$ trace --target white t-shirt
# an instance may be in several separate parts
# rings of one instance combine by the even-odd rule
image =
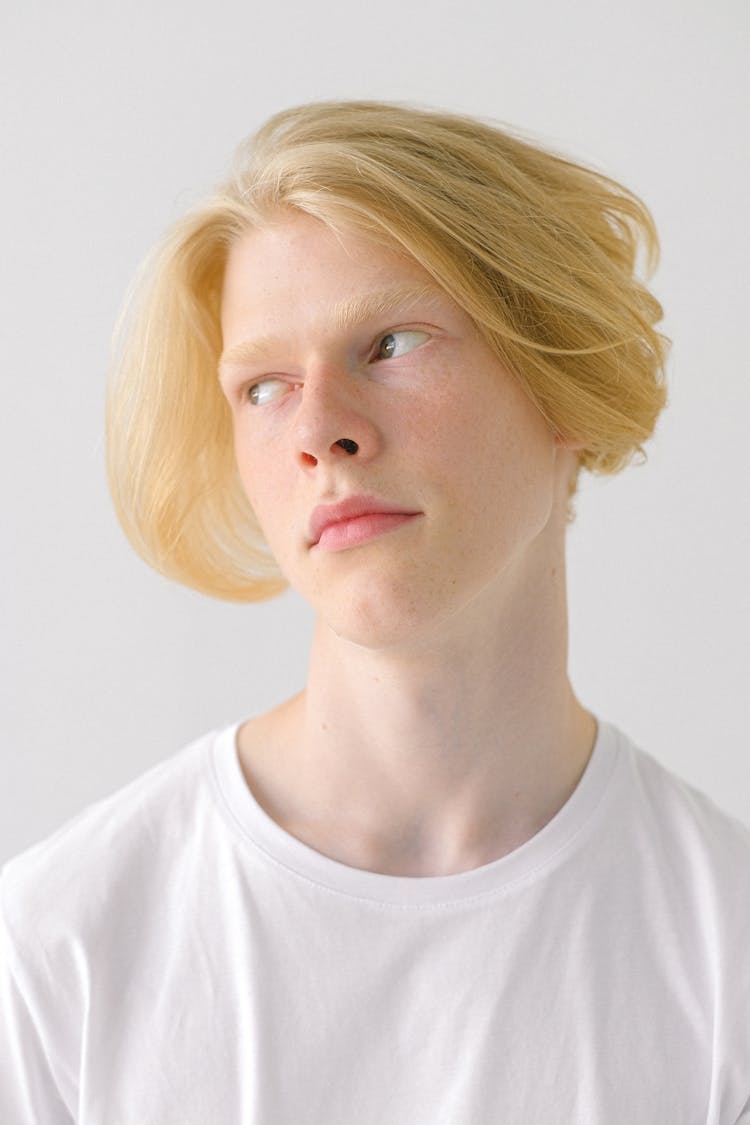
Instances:
[[[4,922],[0,1038],[0,1120],[5,1125],[493,1125],[729,1125],[750,1122],[750,832],[635,746],[613,725],[600,721],[596,746],[581,782],[561,811],[523,847],[476,870],[440,877],[397,877],[350,868],[319,853],[287,833],[260,808],[243,777],[236,750],[236,725],[204,736],[7,864],[0,884]]]

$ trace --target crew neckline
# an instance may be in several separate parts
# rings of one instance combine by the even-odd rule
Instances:
[[[570,848],[587,832],[611,785],[619,761],[621,734],[615,726],[596,717],[597,734],[593,751],[578,785],[564,805],[544,827],[520,847],[492,862],[467,871],[441,876],[395,876],[349,866],[316,850],[284,830],[259,804],[245,778],[239,758],[237,735],[244,718],[217,732],[211,746],[211,768],[221,804],[245,840],[272,861],[296,875],[334,891],[354,897],[401,906],[454,905],[492,893],[505,892],[520,883],[539,877],[558,862],[562,862]]]

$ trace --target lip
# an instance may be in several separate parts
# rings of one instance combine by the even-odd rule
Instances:
[[[398,504],[381,500],[375,497],[364,495],[354,495],[334,504],[317,506],[312,512],[309,528],[309,544],[311,548],[316,545],[327,528],[333,525],[364,516],[389,514],[393,515],[414,516],[422,513]]]

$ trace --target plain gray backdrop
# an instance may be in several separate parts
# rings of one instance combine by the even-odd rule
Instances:
[[[133,554],[111,511],[104,472],[103,398],[111,332],[128,282],[144,254],[163,229],[225,174],[234,146],[273,112],[300,102],[330,98],[374,98],[413,102],[495,118],[597,167],[638,191],[654,211],[664,256],[655,283],[674,345],[669,367],[670,404],[648,449],[649,461],[613,479],[584,479],[568,549],[571,677],[580,700],[735,815],[750,823],[748,708],[750,610],[748,302],[748,6],[745,0],[654,0],[500,3],[387,0],[362,6],[347,0],[181,3],[28,2],[4,6],[2,18],[2,436],[2,791],[0,797],[0,861],[20,850],[205,731],[267,708],[303,686],[312,616],[293,594],[259,606],[237,606],[205,598],[159,578]]]

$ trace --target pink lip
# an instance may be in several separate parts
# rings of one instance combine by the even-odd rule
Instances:
[[[310,547],[314,546],[324,540],[323,547],[334,550],[354,545],[392,528],[421,513],[367,496],[352,496],[336,504],[319,506],[314,509],[310,520],[309,535]]]

